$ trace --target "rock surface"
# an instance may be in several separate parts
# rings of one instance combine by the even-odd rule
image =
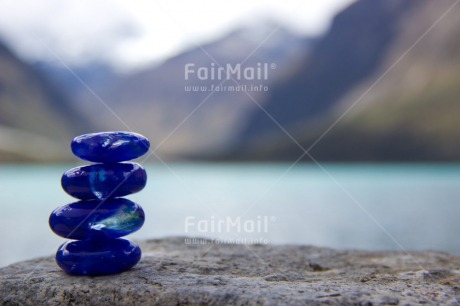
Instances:
[[[213,244],[210,240],[186,238],[168,238],[141,242],[143,257],[139,264],[130,271],[118,275],[97,277],[74,277],[64,274],[56,265],[52,257],[43,258],[22,262],[0,269],[0,305],[7,305],[158,305],[198,304],[229,305],[277,305],[281,304],[332,305],[402,305],[425,304],[460,305],[460,258],[446,253],[430,251],[424,252],[377,252],[338,250],[308,246],[278,245],[231,245]]]

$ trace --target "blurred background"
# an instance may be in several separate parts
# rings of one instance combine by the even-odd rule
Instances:
[[[0,5],[0,266],[24,259],[52,254],[63,239],[54,236],[47,226],[48,215],[56,207],[73,201],[60,188],[60,175],[70,167],[85,164],[72,156],[69,145],[72,138],[83,133],[110,130],[131,130],[147,136],[152,144],[152,153],[142,162],[151,178],[145,190],[131,197],[144,207],[148,218],[145,227],[131,238],[140,239],[177,235],[223,238],[263,238],[272,243],[298,243],[343,248],[410,250],[431,249],[460,253],[459,229],[460,169],[460,48],[460,7],[455,0],[438,0],[216,1],[113,1],[5,0]],[[206,220],[240,217],[251,221],[267,215],[270,224],[267,232],[259,233],[185,231],[184,220],[188,216]],[[212,69],[239,65],[244,69],[260,69],[262,77],[211,78]],[[197,72],[201,66],[208,73],[207,78]],[[194,72],[187,74],[187,67],[193,67]]]

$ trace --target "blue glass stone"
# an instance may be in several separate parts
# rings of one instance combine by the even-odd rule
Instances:
[[[106,164],[96,164],[85,166],[77,167],[69,170],[64,173],[61,179],[62,188],[70,195],[76,198],[85,200],[90,199],[102,199],[110,197],[120,197],[138,192],[145,187],[147,179],[147,175],[143,167],[136,163],[108,163]]]
[[[130,132],[123,132],[102,132],[82,135],[74,138],[71,144],[72,153],[81,159],[93,162],[116,162],[132,160],[145,154],[149,150],[150,144],[147,138],[139,134]]]
[[[97,240],[122,237],[136,231],[142,227],[145,219],[145,215],[143,209],[137,204],[127,199],[121,198],[116,198],[103,201],[95,200],[81,201],[65,205],[58,208],[51,213],[49,220],[50,227],[55,234],[65,238],[79,240],[90,239]]]
[[[65,272],[70,274],[91,276],[113,274],[122,272],[129,269],[138,263],[141,257],[141,249],[134,243],[125,239],[110,239],[94,241],[90,240],[80,241],[68,241],[60,246],[56,254],[56,262]]]

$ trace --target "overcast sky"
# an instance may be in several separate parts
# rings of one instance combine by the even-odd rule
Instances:
[[[304,35],[318,35],[326,30],[333,15],[354,1],[352,0],[234,0],[230,1],[212,0],[189,1],[165,0],[27,0],[0,0],[0,34],[7,43],[24,58],[30,60],[53,59],[52,51],[72,66],[96,58],[105,58],[123,68],[127,68],[164,59],[197,44],[212,40],[241,25],[271,18],[298,33]]]

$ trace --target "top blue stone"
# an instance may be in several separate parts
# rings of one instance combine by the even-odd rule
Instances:
[[[145,154],[149,150],[150,144],[147,138],[139,134],[130,132],[116,131],[118,132],[105,132],[86,134],[75,137],[71,144],[72,153],[83,160],[94,162],[105,163],[127,161],[137,158]]]

